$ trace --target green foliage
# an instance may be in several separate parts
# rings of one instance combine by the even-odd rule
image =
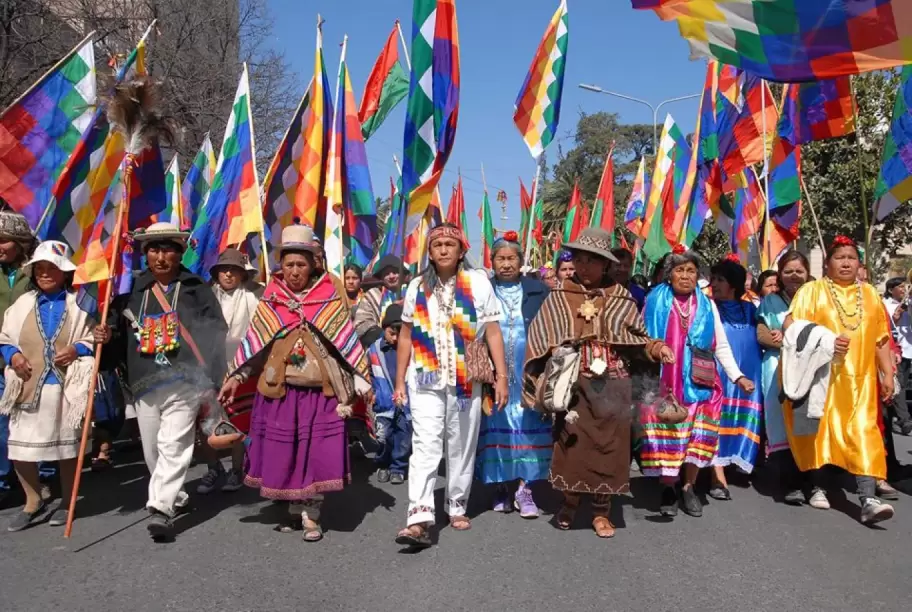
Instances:
[[[591,206],[595,200],[608,151],[614,141],[615,187],[615,217],[620,228],[623,224],[624,214],[639,160],[642,155],[653,155],[653,126],[645,124],[620,125],[617,114],[599,112],[594,114],[580,113],[574,137],[576,145],[565,153],[562,147],[558,147],[558,162],[553,166],[551,179],[543,183],[545,237],[552,231],[561,232],[567,212],[567,208],[575,180],[579,179],[584,200]],[[628,241],[633,238],[627,233]]]
[[[836,234],[844,234],[852,237],[861,244],[865,239],[865,215],[873,223],[874,190],[880,169],[885,134],[889,127],[896,93],[900,83],[899,74],[893,71],[881,71],[864,74],[853,78],[859,117],[856,134],[843,138],[810,143],[802,148],[802,169],[807,185],[809,198],[816,210],[824,241],[828,244]],[[894,257],[897,251],[912,241],[912,207],[904,205],[874,227],[871,257],[876,263]],[[807,202],[805,203],[801,224],[801,235],[810,243],[817,243],[817,235]],[[860,176],[860,165],[863,172],[863,184]]]

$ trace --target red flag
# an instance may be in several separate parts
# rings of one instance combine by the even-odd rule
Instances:
[[[466,218],[465,203],[464,194],[461,176],[460,176],[451,196],[447,211],[446,221],[458,227],[467,235]]]
[[[584,213],[578,181],[578,179],[574,185],[564,225],[563,238],[564,243],[575,241],[583,227],[582,220],[583,215],[589,213]]]
[[[615,216],[614,203],[614,179],[613,156],[613,143],[606,159],[605,165],[601,179],[592,216],[591,222],[594,227],[598,227],[608,232],[612,235],[612,244],[614,244]]]
[[[520,240],[522,249],[525,251],[527,240],[528,242],[529,224],[531,219],[532,209],[532,198],[520,177],[520,194],[521,216]]]

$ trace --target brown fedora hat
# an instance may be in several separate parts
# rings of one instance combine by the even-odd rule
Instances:
[[[619,261],[611,252],[612,246],[612,238],[610,233],[600,228],[585,228],[579,235],[575,241],[563,245],[564,249],[572,251],[582,251],[594,254],[613,262]]]

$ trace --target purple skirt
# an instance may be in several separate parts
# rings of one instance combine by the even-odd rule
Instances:
[[[337,399],[324,396],[321,389],[288,386],[285,397],[281,399],[269,399],[257,393],[253,406],[245,465],[247,486],[260,489],[261,496],[268,499],[293,500],[305,500],[321,493],[340,490],[350,481],[350,474],[345,422],[336,412]]]

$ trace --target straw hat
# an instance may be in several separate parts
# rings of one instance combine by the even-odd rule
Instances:
[[[612,242],[610,233],[600,228],[585,228],[580,234],[576,240],[567,244],[563,245],[563,249],[574,251],[582,251],[594,254],[613,262],[618,262],[617,258],[611,253]]]
[[[276,248],[276,257],[280,260],[287,251],[306,251],[318,256],[322,253],[322,248],[319,242],[314,235],[313,229],[309,226],[298,224],[294,224],[283,229],[281,245]]]
[[[72,249],[66,244],[58,241],[48,240],[39,244],[31,258],[23,268],[23,275],[27,276],[31,275],[33,265],[42,261],[51,263],[63,272],[73,272],[78,268],[71,260],[73,253]]]
[[[155,241],[175,242],[185,249],[191,233],[185,231],[181,231],[176,225],[166,222],[154,223],[146,228],[137,230],[134,234],[133,239],[142,245]]]

